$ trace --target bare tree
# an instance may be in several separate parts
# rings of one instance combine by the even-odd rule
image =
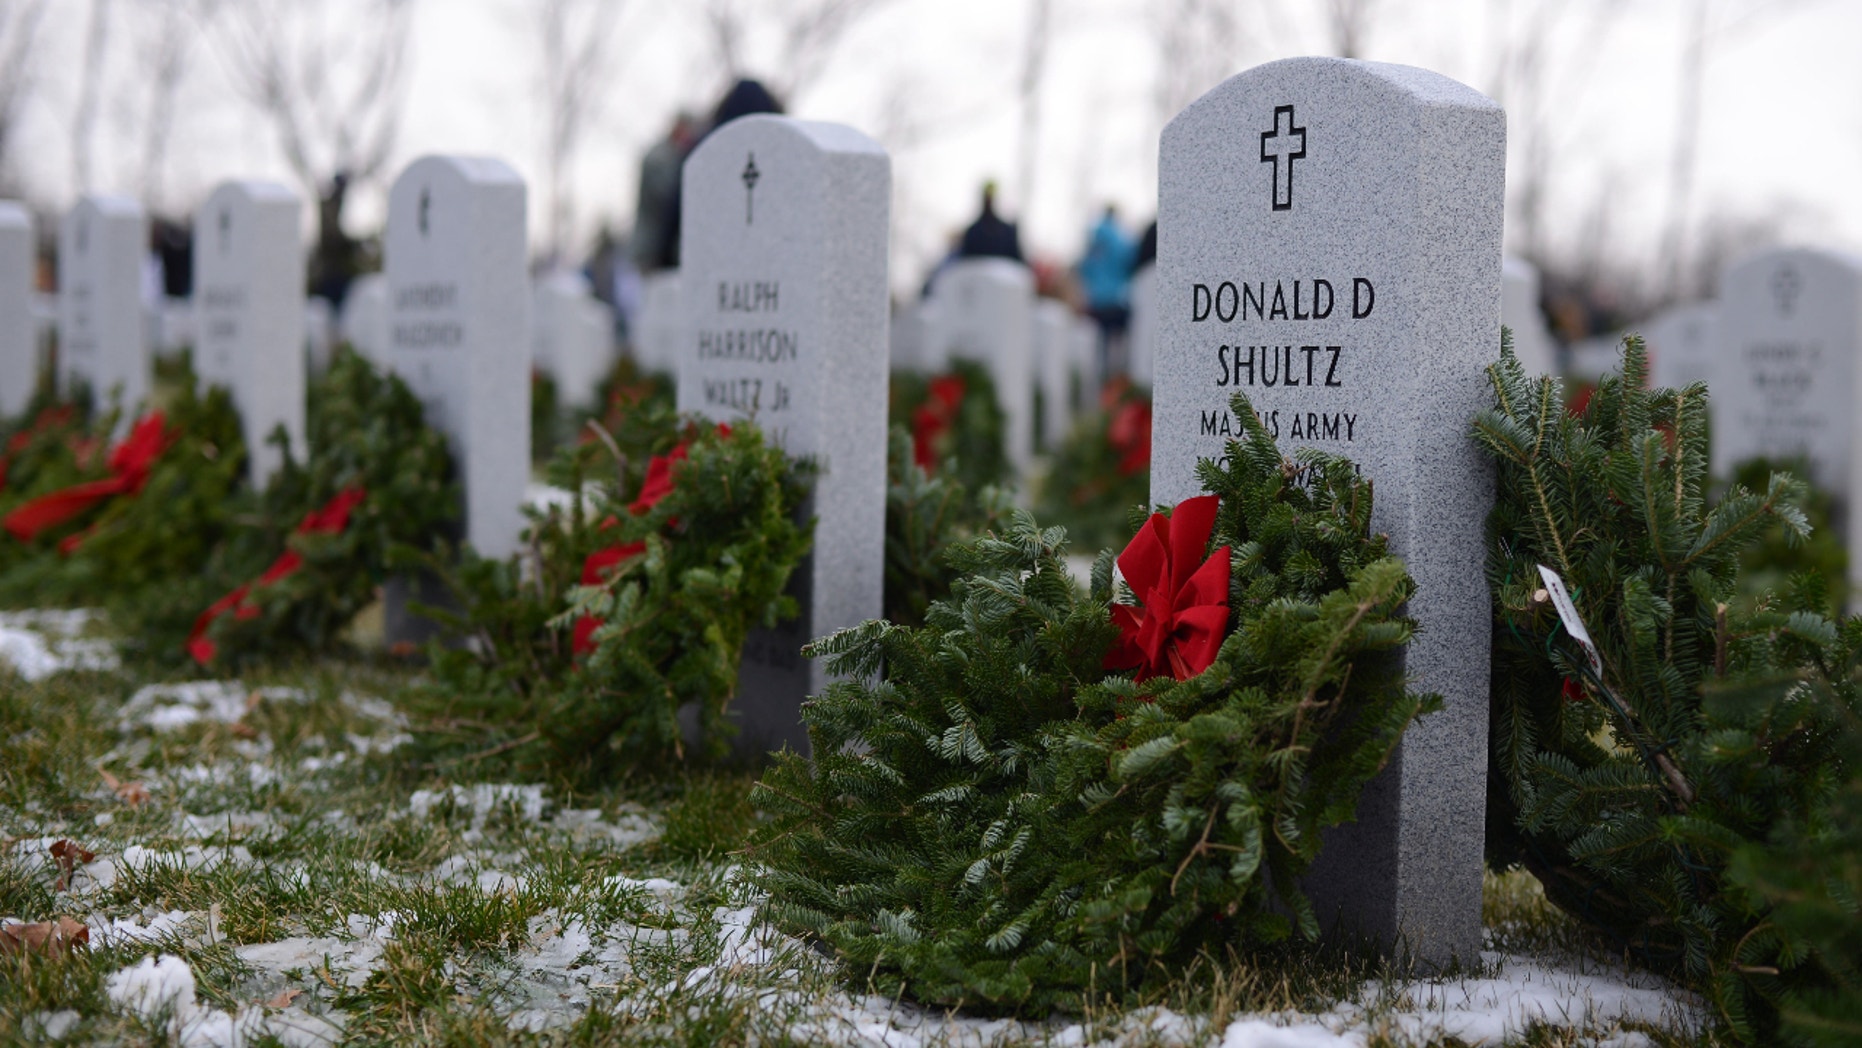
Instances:
[[[548,251],[558,258],[566,252],[576,210],[571,171],[586,131],[598,120],[601,101],[618,65],[612,52],[615,28],[628,0],[543,0],[532,7],[542,63],[541,91],[545,114],[544,158],[546,170]]]
[[[25,100],[30,96],[37,68],[34,58],[38,29],[47,6],[47,0],[0,0],[0,187],[10,182],[12,156],[11,143]]]
[[[148,99],[144,114],[141,165],[141,196],[147,205],[159,211],[165,203],[166,158],[175,118],[175,101],[187,73],[196,35],[194,26],[186,16],[195,5],[194,0],[158,0],[148,5],[154,24],[141,41],[137,51],[138,63]],[[210,0],[199,0],[202,6]]]
[[[1327,0],[1327,22],[1332,50],[1341,58],[1364,58],[1367,39],[1377,17],[1380,0]]]
[[[792,0],[775,4],[767,0],[705,0],[702,17],[714,59],[727,81],[755,74],[782,99],[790,103],[820,80],[849,29],[890,0]],[[779,69],[756,71],[749,68],[748,40],[766,34],[774,36],[780,57]]]
[[[1156,117],[1160,126],[1239,67],[1246,41],[1236,0],[1153,0],[1149,8],[1150,21],[1158,51],[1158,76],[1152,91]]]
[[[405,63],[413,0],[241,0],[220,6],[206,24],[239,92],[271,125],[287,162],[302,187],[317,199],[328,199],[339,174],[349,185],[378,178],[392,158],[404,101]],[[340,223],[341,205],[325,208],[322,224]]]
[[[1017,90],[1020,112],[1017,205],[1025,215],[1032,203],[1036,181],[1042,122],[1041,89],[1051,37],[1051,0],[1030,0],[1027,32],[1024,38],[1021,67]]]
[[[89,192],[93,187],[93,165],[92,146],[108,46],[111,0],[93,0],[86,37],[80,92],[72,122],[73,179],[79,192]]]

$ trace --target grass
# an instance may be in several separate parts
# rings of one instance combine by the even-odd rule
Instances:
[[[145,929],[175,911],[186,917],[154,938],[113,937],[61,958],[0,953],[0,1044],[42,1041],[49,1016],[76,1013],[66,1038],[76,1043],[159,1043],[189,1031],[164,1016],[138,1017],[109,1001],[110,975],[158,952],[181,957],[192,971],[200,1004],[250,1021],[321,1016],[339,1023],[344,1040],[360,1044],[788,1044],[847,1037],[850,1009],[935,1043],[953,1028],[904,1002],[863,1001],[866,973],[840,971],[828,956],[754,925],[755,896],[732,871],[754,814],[747,799],[753,775],[721,771],[593,785],[566,780],[510,788],[497,761],[428,766],[395,740],[420,723],[421,709],[397,710],[369,698],[402,695],[410,670],[385,663],[329,663],[268,669],[243,678],[246,690],[287,689],[247,703],[232,724],[206,718],[166,731],[123,719],[124,701],[142,685],[174,678],[151,667],[65,674],[30,684],[0,669],[0,915],[35,921],[63,915]],[[1289,947],[1245,956],[1203,957],[1168,985],[1122,1003],[1085,994],[1071,1013],[990,1028],[1003,1043],[1041,1044],[1059,1038],[1166,1044],[1191,1028],[1215,1041],[1232,1020],[1265,1013],[1324,1013],[1357,1001],[1370,1045],[1461,1044],[1407,1036],[1409,982],[1369,955]],[[1557,954],[1607,962],[1524,874],[1489,875],[1484,916],[1493,949],[1517,955]],[[103,857],[62,893],[40,838],[69,838]],[[1511,1044],[1593,1044],[1595,1035],[1542,1024],[1518,1032]],[[1717,1045],[1717,1034],[1682,1035],[1631,1025],[1657,1045]]]

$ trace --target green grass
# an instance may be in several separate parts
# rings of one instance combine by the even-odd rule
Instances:
[[[844,971],[807,945],[770,935],[754,963],[725,951],[741,936],[724,923],[757,901],[731,871],[754,813],[747,800],[753,775],[721,771],[595,785],[570,776],[540,785],[548,815],[532,819],[521,792],[479,807],[473,788],[512,781],[499,759],[429,763],[417,745],[386,749],[383,740],[433,727],[434,710],[387,710],[358,698],[399,695],[412,670],[383,661],[279,667],[245,677],[246,688],[295,687],[304,700],[262,699],[235,724],[204,721],[166,732],[122,723],[121,705],[136,688],[164,675],[134,665],[116,673],[72,673],[31,685],[0,669],[0,917],[140,919],[178,909],[192,916],[183,927],[157,941],[94,945],[65,957],[0,955],[0,1044],[31,1042],[45,1013],[72,1010],[81,1017],[68,1038],[77,1043],[161,1043],[171,1031],[113,1008],[104,989],[111,973],[161,951],[189,964],[203,1005],[235,1013],[297,989],[288,1014],[340,1015],[345,1039],[356,1044],[787,1044],[819,1039],[805,1026],[864,995],[868,973]],[[1031,1017],[1008,1042],[1038,1044],[1079,1022],[1089,1037],[1145,1045],[1163,1036],[1142,1029],[1152,1007],[1191,1018],[1214,1040],[1231,1020],[1254,1013],[1324,1013],[1360,995],[1368,979],[1399,986],[1401,974],[1367,955],[1288,947],[1246,956],[1205,957],[1145,998],[1116,1002],[1088,992],[1067,1015]],[[1484,916],[1494,948],[1517,954],[1582,954],[1593,949],[1579,928],[1549,906],[1528,876],[1489,876]],[[55,893],[56,871],[36,857],[39,837],[66,837],[115,861],[136,846],[156,856],[137,866],[118,862],[114,882]],[[1394,989],[1368,1005],[1372,1045],[1407,1044],[1385,1018],[1407,1006]],[[243,946],[313,942],[286,968],[242,960]],[[1572,1031],[1547,1025],[1526,1031],[1516,1043],[1545,1046],[1590,1043]],[[149,789],[149,802],[131,806],[106,783],[105,773]],[[510,1028],[510,1019],[542,1010],[556,1017],[547,1033]],[[1656,1045],[1718,1045],[1712,1032],[1689,1040],[1649,1027]]]

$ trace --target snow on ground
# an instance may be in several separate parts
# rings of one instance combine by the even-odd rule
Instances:
[[[88,609],[44,610],[0,613],[0,665],[8,666],[28,682],[37,681],[68,670],[114,670],[119,664],[118,656],[106,640],[83,636],[94,616]]]

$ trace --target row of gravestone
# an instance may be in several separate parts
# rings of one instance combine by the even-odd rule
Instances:
[[[1229,398],[1243,392],[1282,445],[1344,453],[1377,482],[1374,521],[1418,583],[1409,609],[1423,627],[1405,655],[1416,686],[1444,697],[1444,709],[1418,723],[1360,803],[1357,821],[1332,834],[1308,885],[1324,918],[1388,942],[1401,937],[1420,960],[1472,959],[1479,952],[1491,614],[1482,568],[1492,476],[1467,435],[1468,421],[1489,402],[1484,369],[1497,357],[1503,293],[1504,115],[1497,104],[1455,81],[1413,68],[1335,59],[1294,59],[1262,66],[1227,80],[1174,118],[1160,141],[1152,501],[1171,504],[1200,492],[1193,468],[1238,433]],[[794,581],[802,619],[747,644],[739,712],[752,743],[800,742],[798,703],[826,683],[823,669],[798,657],[801,641],[880,615],[884,542],[890,160],[868,137],[840,126],[761,115],[729,123],[706,138],[684,167],[681,272],[646,292],[681,304],[658,338],[676,367],[679,409],[722,419],[752,416],[791,453],[816,456],[825,468],[808,511],[818,519],[814,551]],[[414,387],[460,455],[469,542],[496,557],[515,549],[529,464],[525,186],[499,161],[428,158],[411,165],[392,187],[385,243],[389,316],[385,361]],[[1000,354],[1004,327],[1025,347],[1034,339],[1025,274],[979,263],[976,281],[941,279],[930,296],[948,333],[919,362],[936,368],[942,354]],[[233,367],[235,394],[246,409],[247,385],[289,384],[297,368],[251,362]],[[1028,353],[997,379],[1003,397],[1025,402],[1038,373]],[[135,286],[70,283],[86,295],[133,294]]]

